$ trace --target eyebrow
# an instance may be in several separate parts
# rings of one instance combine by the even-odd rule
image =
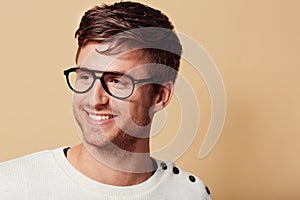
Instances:
[[[114,70],[101,70],[91,69],[91,68],[79,65],[76,67],[80,68],[84,68],[90,70],[96,71],[111,72],[124,74],[128,74],[126,71],[122,70],[118,71]]]

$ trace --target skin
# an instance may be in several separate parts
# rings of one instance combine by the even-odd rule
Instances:
[[[166,82],[159,93],[153,95],[151,85],[145,84],[137,87],[132,95],[128,99],[120,100],[112,97],[107,94],[98,79],[94,86],[89,92],[82,94],[78,94],[74,93],[73,100],[73,110],[74,116],[82,132],[82,143],[70,149],[67,156],[70,163],[79,171],[90,178],[103,183],[118,186],[127,186],[141,183],[148,179],[152,174],[151,170],[143,170],[146,169],[152,169],[152,163],[149,152],[149,136],[153,114],[166,106],[171,99],[173,88],[172,82]],[[100,44],[96,43],[89,43],[81,48],[78,55],[77,64],[80,67],[84,67],[95,70],[117,71],[129,74],[136,79],[149,78],[148,71],[138,67],[144,64],[142,52],[138,51],[130,52],[120,56],[116,60],[116,56],[98,55],[101,62],[95,66],[86,66],[86,61],[91,53]],[[114,116],[112,118],[103,120],[93,120],[90,115]]]

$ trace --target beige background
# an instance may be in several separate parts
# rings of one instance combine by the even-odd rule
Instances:
[[[193,72],[186,63],[182,66],[183,72],[195,86],[201,107],[201,119],[198,134],[192,145],[176,163],[202,178],[212,191],[214,199],[234,200],[271,199],[299,199],[300,170],[300,144],[299,128],[300,110],[298,104],[300,100],[299,80],[300,70],[299,54],[300,50],[300,15],[299,10],[300,2],[296,0],[281,1],[277,0],[186,0],[182,1],[148,0],[144,2],[164,11],[173,21],[178,31],[191,37],[204,46],[218,66],[226,87],[228,102],[226,121],[221,137],[213,151],[203,160],[198,159],[198,151],[208,126],[210,115],[209,97],[204,85],[199,77],[193,77]],[[0,162],[40,150],[76,144],[78,140],[73,123],[71,108],[71,93],[66,86],[62,71],[73,64],[76,47],[76,41],[73,36],[83,12],[88,8],[101,2],[93,0],[85,1],[58,0],[48,1],[28,0],[26,1],[1,1],[0,12],[1,31],[0,35],[1,71],[0,86],[1,91]],[[168,121],[173,124],[165,126],[165,134],[156,136],[153,140],[153,149],[161,147],[171,138],[177,118],[172,117],[178,112],[178,103],[174,100],[167,110]]]

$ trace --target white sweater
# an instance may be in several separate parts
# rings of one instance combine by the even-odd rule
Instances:
[[[52,150],[39,152],[20,158],[0,163],[0,200],[63,200],[124,200],[128,199],[133,200],[190,200],[210,200],[209,190],[199,178],[176,167],[172,163],[168,164],[164,168],[160,167],[157,170],[148,180],[138,185],[121,187],[104,184],[95,181],[85,176],[75,169],[67,160],[63,152],[63,148],[59,148]],[[164,165],[164,162],[157,161],[158,166]]]

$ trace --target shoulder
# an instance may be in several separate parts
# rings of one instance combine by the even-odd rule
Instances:
[[[48,151],[43,151],[30,154],[17,158],[2,162],[0,162],[0,168],[1,170],[14,167],[22,166],[22,168],[23,168],[28,165],[33,165],[37,162],[35,161],[41,161],[46,159],[51,155],[51,151],[47,150]]]
[[[169,191],[171,195],[173,195],[175,199],[179,199],[179,197],[185,199],[197,199],[210,200],[211,198],[210,192],[208,188],[205,184],[200,178],[195,175],[184,170],[172,163],[159,162],[158,170],[162,170],[163,177],[162,179],[161,186],[165,191]]]
[[[47,150],[30,154],[26,155],[22,157],[10,160],[4,162],[0,162],[0,180],[10,179],[12,180],[19,177],[19,175],[22,175],[22,177],[27,176],[41,172],[46,169],[50,166],[54,164],[55,160],[53,158],[53,152],[58,150],[61,148],[54,150]]]
[[[14,159],[3,162],[0,163],[0,194],[4,196],[4,199],[15,199],[18,197],[23,196],[25,200],[31,195],[33,191],[40,191],[36,189],[39,187],[44,187],[53,177],[57,177],[57,173],[56,160],[54,159],[54,155],[55,151],[63,151],[59,149],[49,150],[38,152]]]

